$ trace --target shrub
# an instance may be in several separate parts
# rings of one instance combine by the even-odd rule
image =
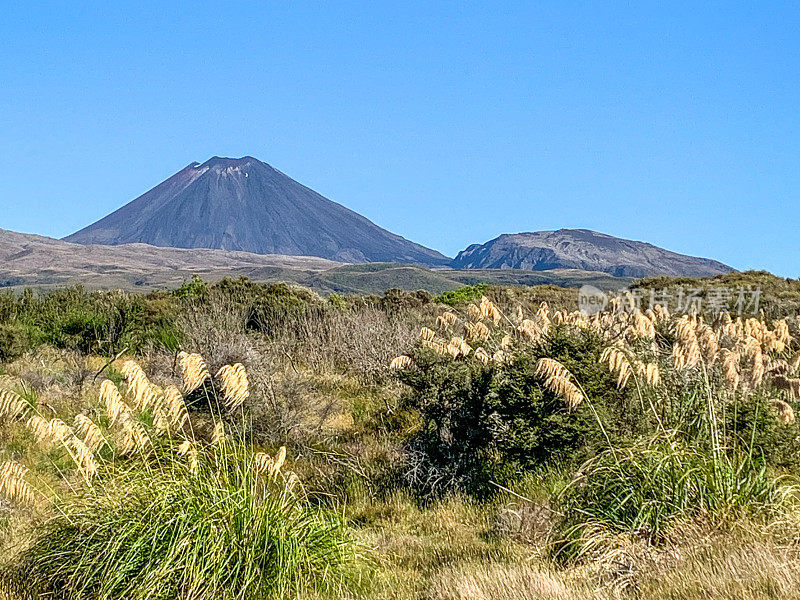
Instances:
[[[31,348],[31,342],[29,334],[27,330],[18,324],[8,323],[10,324],[0,324],[0,361],[11,361],[17,358]]]
[[[653,430],[652,418],[630,394],[616,389],[608,372],[599,363],[600,341],[592,336],[573,337],[555,329],[547,342],[524,349],[502,364],[494,363],[484,364],[472,356],[463,360],[454,361],[424,349],[414,353],[415,368],[401,372],[400,378],[408,387],[402,406],[418,415],[420,426],[406,444],[410,460],[409,480],[422,494],[440,494],[457,489],[482,496],[497,488],[488,481],[501,482],[550,464],[579,464],[611,441],[619,444]],[[578,379],[591,400],[570,411],[561,398],[546,388],[536,370],[537,359],[544,356],[559,358]]]
[[[481,283],[473,285],[463,286],[451,291],[444,292],[438,295],[433,299],[436,303],[449,305],[454,307],[468,303],[481,298],[489,288],[489,285],[485,283]]]
[[[282,283],[263,287],[253,301],[249,308],[246,320],[246,328],[266,333],[274,333],[276,328],[284,328],[290,320],[294,320],[305,314],[311,305],[311,296],[300,292]]]

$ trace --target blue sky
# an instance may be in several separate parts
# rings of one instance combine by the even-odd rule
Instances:
[[[796,235],[800,227],[800,9],[796,3],[432,2],[196,2],[190,3],[54,3],[4,3],[0,35],[0,227],[61,237],[91,222],[136,197],[190,162],[212,157],[253,155],[392,231],[448,254],[506,232],[581,227],[656,244],[676,251],[716,258],[739,268],[764,268],[785,276],[800,276]]]

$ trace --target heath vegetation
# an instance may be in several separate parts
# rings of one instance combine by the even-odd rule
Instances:
[[[800,598],[800,456],[795,412],[800,389],[797,283],[747,272],[727,283],[763,286],[765,309],[749,316],[726,312],[676,314],[623,297],[591,317],[578,311],[576,290],[475,285],[434,297],[426,292],[388,291],[384,295],[323,297],[303,288],[230,279],[211,284],[195,277],[177,290],[138,295],[80,289],[0,294],[0,599],[380,598],[400,600]],[[638,288],[688,285],[682,279],[637,282]],[[687,282],[705,291],[719,284],[716,278]]]

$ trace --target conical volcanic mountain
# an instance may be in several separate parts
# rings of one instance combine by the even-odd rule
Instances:
[[[74,243],[117,245],[131,243],[143,243],[159,246],[185,248],[211,248],[256,253],[313,256],[346,262],[400,262],[433,265],[447,264],[450,260],[436,251],[412,242],[379,227],[364,217],[320,195],[267,164],[249,156],[237,159],[214,157],[202,164],[192,163],[165,181],[106,217],[64,239]]]

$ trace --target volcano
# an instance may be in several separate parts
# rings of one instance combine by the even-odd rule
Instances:
[[[385,262],[415,263],[431,266],[448,264],[449,259],[440,253],[385,230],[362,216],[304,186],[273,167],[250,156],[240,158],[214,157],[203,163],[192,163],[149,191],[107,216],[64,239],[73,243],[115,245],[137,243],[180,248],[207,248],[256,253],[319,257],[348,263]]]

